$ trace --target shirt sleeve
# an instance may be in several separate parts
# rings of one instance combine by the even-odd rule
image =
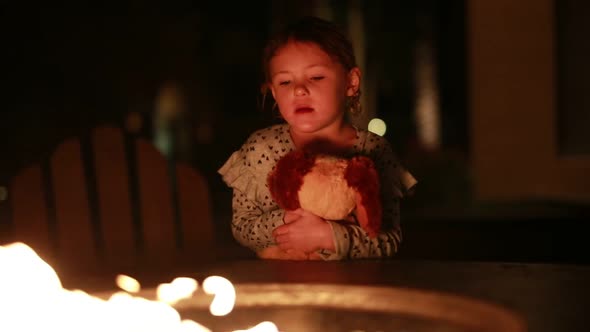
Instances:
[[[284,210],[278,208],[273,210],[264,211],[259,203],[248,199],[245,194],[234,188],[232,202],[232,222],[231,227],[233,236],[240,244],[253,250],[258,251],[267,247],[275,244],[272,232],[275,228],[283,224]]]
[[[394,226],[383,227],[376,237],[370,237],[360,226],[336,221],[328,221],[333,230],[335,245],[335,251],[322,250],[321,255],[324,260],[340,260],[345,259],[368,258],[391,257],[397,252],[402,240],[402,234],[399,219],[399,201],[393,201],[387,209],[388,213],[384,208],[383,221],[392,220],[388,223]]]
[[[272,127],[253,133],[242,146],[239,150],[235,151],[218,171],[225,183],[233,190],[232,205],[232,217],[231,228],[233,236],[240,244],[253,250],[258,251],[274,244],[272,232],[275,228],[283,224],[284,211],[272,200],[267,184],[267,177],[279,157],[276,153],[286,151],[286,147],[278,144],[285,143],[281,139],[279,131]]]

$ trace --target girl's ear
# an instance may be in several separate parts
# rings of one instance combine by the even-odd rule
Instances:
[[[348,73],[348,84],[346,92],[347,96],[353,96],[357,94],[360,88],[361,72],[359,68],[357,67],[353,67]]]

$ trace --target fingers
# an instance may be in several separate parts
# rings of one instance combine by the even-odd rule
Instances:
[[[286,234],[288,233],[288,229],[287,225],[283,225],[279,226],[272,231],[272,236],[276,238],[277,236]]]
[[[287,225],[277,227],[272,234],[274,238],[277,245],[283,250],[292,249],[292,241],[290,241],[290,236],[288,233],[289,229]]]
[[[285,234],[286,235],[280,235],[276,237],[275,236],[275,241],[279,248],[283,250],[293,249],[292,243],[293,242],[289,241],[289,235]]]

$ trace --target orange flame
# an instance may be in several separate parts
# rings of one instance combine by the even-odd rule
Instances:
[[[140,282],[129,276],[118,275],[115,282],[123,291],[115,292],[107,301],[80,290],[65,290],[55,270],[38,256],[35,251],[24,243],[14,243],[6,246],[0,246],[0,266],[3,270],[0,274],[0,331],[22,332],[35,331],[57,331],[72,332],[76,331],[101,332],[105,331],[122,332],[149,332],[153,331],[188,332],[210,332],[209,329],[194,321],[181,318],[177,310],[171,306],[179,300],[191,297],[198,287],[197,281],[191,278],[176,278],[172,282],[159,285],[157,289],[158,300],[154,301],[130,294],[138,292],[141,288]],[[210,307],[211,313],[215,315],[227,315],[233,308],[236,296],[234,287],[226,278],[213,276],[204,280],[203,287],[206,293],[215,295]],[[278,332],[277,326],[270,322],[263,322],[250,329],[239,331],[262,332]]]

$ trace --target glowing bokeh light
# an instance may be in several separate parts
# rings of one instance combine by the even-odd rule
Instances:
[[[377,118],[373,118],[369,123],[368,126],[368,130],[380,136],[384,135],[386,131],[386,123],[381,119]]]
[[[129,276],[120,274],[116,278],[116,283],[118,287],[127,292],[132,293],[136,293],[140,291],[141,290],[141,286],[139,282],[135,279]]]
[[[203,281],[203,289],[205,293],[214,295],[214,299],[211,301],[210,309],[211,314],[215,316],[224,316],[232,311],[235,301],[236,295],[235,290],[230,281],[225,278],[218,276],[210,276]]]
[[[160,284],[157,288],[157,296],[158,300],[170,304],[174,304],[179,301],[183,299],[190,298],[195,291],[198,287],[197,281],[191,278],[184,277],[180,277],[175,279],[170,283],[166,283]]]

